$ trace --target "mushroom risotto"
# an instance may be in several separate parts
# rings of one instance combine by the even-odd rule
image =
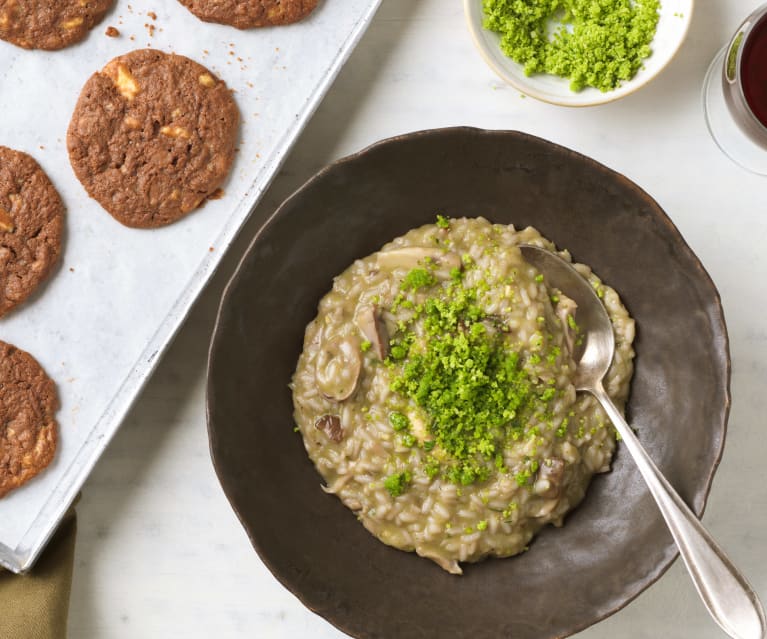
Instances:
[[[438,219],[436,223],[415,229],[354,264],[335,279],[331,291],[320,301],[318,316],[307,326],[303,348],[292,383],[295,418],[309,456],[326,482],[325,492],[337,495],[371,533],[387,544],[432,559],[448,572],[461,574],[460,562],[475,562],[489,555],[508,556],[522,552],[539,529],[549,523],[560,526],[565,515],[581,501],[593,474],[609,471],[616,434],[603,411],[589,394],[575,394],[573,353],[581,342],[576,304],[559,291],[548,287],[542,275],[524,261],[517,245],[526,243],[557,250],[532,227],[521,231],[481,219]],[[632,371],[634,324],[615,291],[602,283],[586,265],[575,266],[603,301],[616,331],[615,357],[604,385],[618,407],[625,405]]]

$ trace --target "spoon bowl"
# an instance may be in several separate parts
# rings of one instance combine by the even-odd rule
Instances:
[[[615,345],[614,335],[611,322],[605,308],[586,279],[581,276],[569,263],[545,249],[530,245],[521,245],[520,249],[525,260],[539,270],[544,276],[549,286],[559,289],[577,304],[578,325],[583,328],[582,339],[576,345],[573,355],[577,366],[575,384],[576,390],[589,390],[594,383],[603,379],[612,363]]]
[[[614,354],[614,331],[603,303],[589,284],[566,260],[545,249],[530,245],[521,245],[520,249],[525,260],[540,272],[548,286],[559,290],[577,303],[576,320],[583,339],[573,355],[577,367],[575,385],[577,390],[590,392],[601,404],[637,465],[667,524],[695,586],[708,611],[720,627],[733,639],[764,639],[766,635],[764,610],[756,594],[745,578],[732,563],[671,485],[660,472],[604,389],[602,381],[612,362]]]

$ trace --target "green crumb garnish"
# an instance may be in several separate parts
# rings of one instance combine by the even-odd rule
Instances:
[[[369,340],[364,340],[360,345],[360,349],[363,353],[368,351],[371,348],[372,344]]]
[[[482,531],[486,530],[488,526],[488,522],[485,520],[481,520],[476,524],[476,528],[478,531]]]
[[[531,477],[531,473],[529,470],[525,470],[519,472],[514,475],[515,480],[520,487],[527,485]]]
[[[502,512],[502,516],[504,520],[508,520],[511,516],[518,508],[518,504],[515,502],[511,502],[507,508]]]
[[[401,441],[404,446],[411,448],[416,445],[417,441],[415,437],[411,434],[407,433],[402,436]]]
[[[458,281],[440,288],[438,294],[424,301],[421,313],[424,334],[417,339],[405,329],[390,354],[389,362],[395,364],[404,359],[393,377],[391,390],[408,398],[424,410],[429,419],[428,430],[447,457],[443,462],[443,474],[451,482],[464,485],[487,479],[507,441],[516,440],[525,423],[525,416],[543,393],[536,378],[526,371],[517,352],[508,343],[509,338],[502,332],[490,331],[484,322],[489,321],[477,303],[478,289],[466,288]]]
[[[604,289],[599,282],[592,282],[592,287],[595,291],[597,295],[600,299],[604,299]]]
[[[421,268],[414,268],[405,277],[402,283],[402,289],[416,291],[422,288],[426,288],[432,286],[436,283],[436,279],[432,273],[425,269]]]
[[[384,480],[384,486],[392,497],[399,497],[407,488],[411,481],[411,475],[409,471],[405,471],[400,473],[396,473],[389,476]]]
[[[542,274],[538,274],[534,278],[536,282],[540,283],[544,281],[544,277]]]
[[[430,457],[424,464],[424,472],[431,480],[438,475],[440,470],[440,466],[439,462],[435,459]]]
[[[524,67],[525,74],[546,73],[570,79],[570,90],[577,91],[590,86],[605,92],[616,88],[633,77],[652,53],[650,45],[655,35],[659,17],[660,0],[483,0],[484,27],[501,35],[502,52]]]
[[[399,412],[393,412],[389,414],[389,420],[394,430],[399,431],[407,430],[410,426],[410,422],[409,418],[405,415]]]
[[[390,350],[390,359],[395,360],[401,360],[405,358],[407,354],[408,349],[406,345],[397,343],[392,343]]]
[[[444,216],[440,215],[437,215],[437,217],[436,226],[443,229],[448,229],[450,226],[450,222],[448,218]]]
[[[540,398],[542,402],[547,402],[554,398],[556,393],[556,389],[552,387],[549,387],[540,394]]]

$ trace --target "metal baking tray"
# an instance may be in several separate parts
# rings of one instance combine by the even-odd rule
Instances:
[[[51,466],[36,479],[0,500],[0,564],[17,573],[30,568],[115,432],[194,302],[275,174],[296,139],[372,19],[381,0],[323,0],[309,19],[291,26],[243,31],[199,21],[177,1],[118,0],[110,15],[79,45],[58,52],[24,51],[0,40],[0,144],[32,154],[41,164],[59,190],[67,208],[63,259],[54,276],[32,300],[0,321],[0,338],[32,353],[58,385],[61,402],[59,449]],[[71,170],[66,151],[66,130],[79,93],[88,77],[116,55],[147,46],[188,56],[213,70],[233,89],[242,117],[239,150],[222,198],[210,201],[183,220],[166,228],[148,231],[124,228],[87,196]],[[111,25],[121,31],[118,39],[105,36],[105,28]]]

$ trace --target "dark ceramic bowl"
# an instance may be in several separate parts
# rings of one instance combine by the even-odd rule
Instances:
[[[723,445],[730,400],[728,343],[719,295],[703,267],[658,204],[628,179],[581,155],[522,133],[456,128],[416,133],[381,142],[320,172],[286,202],[258,234],[225,292],[210,352],[208,387],[208,421],[213,461],[225,491],[264,563],[305,605],[351,636],[368,639],[443,639],[447,637],[542,639],[567,636],[617,611],[660,577],[676,556],[676,548],[630,457],[619,448],[612,472],[595,478],[585,499],[560,529],[546,527],[523,555],[465,566],[464,577],[450,576],[428,560],[387,547],[370,535],[336,497],[322,493],[320,479],[293,428],[290,380],[301,349],[304,330],[336,274],[408,229],[434,221],[436,212],[450,216],[483,216],[495,222],[534,227],[593,269],[620,294],[637,323],[636,368],[628,410],[629,421],[661,470],[696,512],[701,515]]]

